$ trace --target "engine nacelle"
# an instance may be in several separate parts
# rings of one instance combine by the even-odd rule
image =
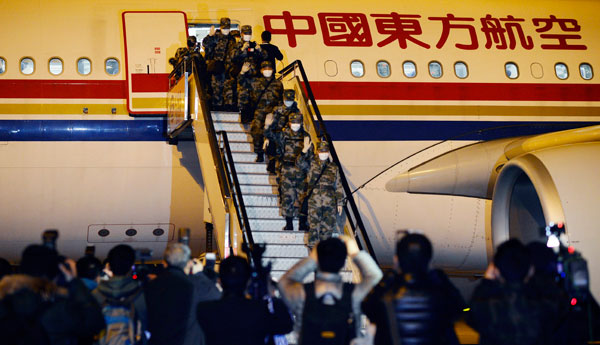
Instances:
[[[547,241],[541,230],[551,222],[564,222],[569,243],[577,249],[588,261],[592,292],[596,297],[600,297],[600,252],[597,247],[600,242],[600,232],[598,219],[600,208],[600,142],[593,142],[553,147],[527,153],[509,160],[501,170],[494,188],[492,207],[492,239],[494,247],[510,238],[518,238],[526,243],[534,240]]]

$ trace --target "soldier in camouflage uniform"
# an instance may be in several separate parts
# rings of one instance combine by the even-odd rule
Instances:
[[[237,42],[231,53],[231,58],[234,68],[232,72],[237,79],[239,72],[244,64],[248,64],[250,69],[246,72],[247,76],[254,77],[258,76],[261,62],[267,58],[267,53],[261,49],[260,45],[253,41],[251,41],[252,37],[252,29],[250,25],[243,25],[241,29],[242,40]],[[243,122],[249,122],[252,118],[251,99],[250,95],[251,91],[248,84],[238,81],[237,84],[237,104],[239,109],[242,113]]]
[[[318,154],[316,157],[311,149],[306,154],[301,156],[298,162],[299,168],[307,172],[307,186],[304,198],[308,197],[308,220],[309,234],[308,245],[311,249],[317,242],[330,238],[336,228],[336,215],[342,212],[344,194],[340,176],[339,170],[336,164],[330,161],[329,147],[326,141],[318,144]]]
[[[275,133],[282,131],[288,124],[290,116],[297,114],[302,115],[295,101],[295,91],[292,89],[285,89],[283,95],[283,103],[285,104],[276,107],[271,115],[273,124],[271,126],[271,130]],[[267,155],[269,159],[269,163],[267,169],[269,172],[275,174],[279,156],[281,156],[281,148],[276,144],[278,143],[266,140],[267,144],[265,146]]]
[[[205,37],[202,43],[205,50],[205,57],[207,61],[208,71],[212,74],[211,79],[211,86],[213,91],[212,100],[212,105],[213,109],[234,109],[233,99],[234,95],[234,89],[236,85],[235,79],[231,77],[227,71],[231,69],[232,64],[231,59],[231,53],[235,45],[235,39],[229,34],[231,23],[229,18],[221,18],[220,23],[220,31],[215,32],[214,27],[211,27],[209,35]]]
[[[264,137],[264,127],[266,115],[272,112],[275,107],[281,104],[282,100],[283,87],[282,83],[273,76],[273,65],[268,61],[263,61],[261,65],[261,76],[254,78],[247,76],[250,67],[248,63],[244,64],[240,76],[240,82],[251,89],[251,100],[255,106],[255,111],[251,126],[251,135],[253,139],[254,150],[257,155],[256,162],[264,162],[264,151],[263,147]]]
[[[306,217],[299,214],[300,203],[299,202],[299,196],[303,194],[305,187],[305,182],[306,173],[299,168],[297,164],[297,160],[301,155],[305,147],[310,148],[310,135],[302,128],[303,118],[300,113],[293,113],[290,117],[289,126],[286,126],[283,130],[275,131],[275,127],[274,118],[270,116],[265,120],[265,137],[274,142],[280,149],[281,154],[280,159],[281,166],[280,177],[281,211],[286,220],[286,225],[282,230],[293,230],[293,218],[300,216],[300,230],[306,230]]]

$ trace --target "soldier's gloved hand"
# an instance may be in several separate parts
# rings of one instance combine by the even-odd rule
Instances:
[[[209,36],[214,36],[216,31],[214,26],[211,26],[209,32]]]
[[[338,215],[341,215],[343,211],[343,206],[339,205],[341,206],[337,206],[337,209]]]
[[[243,65],[240,73],[243,74],[247,73],[250,69],[250,64],[249,62],[245,62]]]
[[[249,42],[245,42],[241,50],[244,51],[246,51],[249,47]]]
[[[269,139],[265,139],[263,145],[263,151],[265,151],[269,144]]]
[[[269,113],[268,115],[267,113],[265,120],[265,124],[264,128],[266,129],[270,127],[274,121],[274,117],[273,113]]]
[[[311,140],[309,136],[305,136],[307,137],[304,137],[304,144],[302,152],[305,153],[307,153],[310,148],[311,144],[312,146]]]

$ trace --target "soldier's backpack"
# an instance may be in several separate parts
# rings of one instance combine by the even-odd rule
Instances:
[[[134,301],[142,291],[141,288],[135,292],[128,296],[118,299],[107,297],[102,306],[102,311],[106,325],[106,329],[100,333],[99,345],[132,345],[139,344],[142,336],[141,321],[136,318],[136,313],[134,305]]]
[[[352,309],[352,293],[355,285],[348,283],[344,283],[342,296],[339,301],[330,295],[325,294],[318,299],[315,294],[315,287],[314,283],[309,283],[304,285],[305,295],[306,296],[302,318],[302,325],[300,333],[300,345],[348,345],[352,339],[356,336],[355,321],[355,316]],[[326,298],[333,301],[333,304],[325,303]]]

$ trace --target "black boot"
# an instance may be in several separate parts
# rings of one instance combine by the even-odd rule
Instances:
[[[293,231],[293,217],[286,217],[286,224],[283,230],[288,230]]]
[[[268,162],[267,170],[270,174],[275,175],[276,171],[275,170],[275,159],[269,159],[269,164]]]
[[[307,220],[307,216],[300,216],[299,219],[299,231],[303,231],[306,232],[309,230]]]
[[[255,161],[255,162],[259,163],[260,162],[264,162],[264,154],[263,152],[259,152],[257,153],[257,157]]]

